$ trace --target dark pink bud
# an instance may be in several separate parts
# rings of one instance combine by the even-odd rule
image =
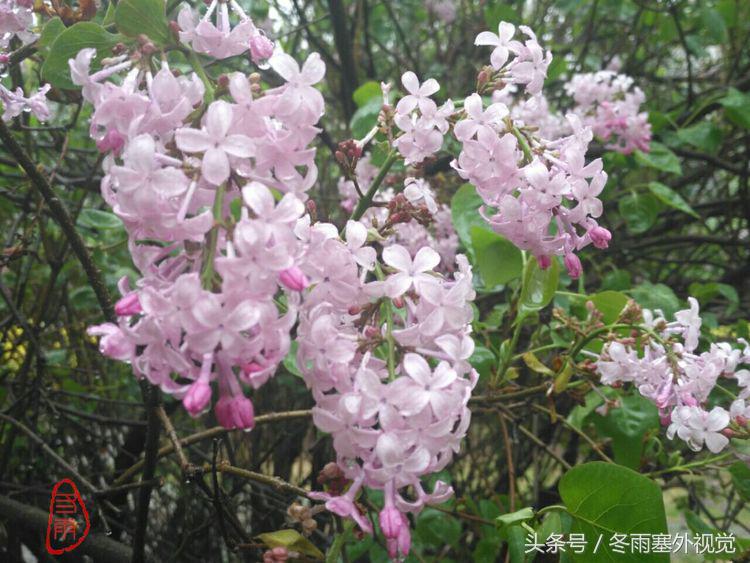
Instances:
[[[200,379],[192,384],[182,401],[183,405],[190,415],[194,417],[198,416],[206,410],[211,398],[211,388],[207,381]]]
[[[582,272],[582,265],[580,259],[574,253],[570,253],[564,256],[564,263],[571,278],[575,279],[579,278]]]
[[[720,433],[729,438],[732,438],[735,434],[734,430],[730,428],[724,428]]]
[[[549,256],[543,255],[542,256],[538,256],[536,257],[538,265],[540,269],[544,270],[550,267],[551,263],[551,260]]]
[[[296,266],[292,267],[282,271],[279,275],[279,281],[287,288],[294,291],[301,291],[308,286],[309,282],[304,273]]]
[[[7,54],[0,54],[0,64],[7,64],[10,60],[10,56]]]
[[[115,305],[115,313],[119,316],[130,316],[142,312],[142,308],[138,296],[137,292],[131,292],[121,298]]]
[[[254,425],[254,409],[251,401],[243,396],[231,396],[225,395],[218,400],[215,406],[215,415],[219,423],[224,427],[228,429],[243,429],[250,430]]]
[[[748,422],[748,418],[742,415],[739,415],[735,417],[735,421],[738,425],[743,426],[747,426]]]
[[[125,139],[116,129],[109,129],[103,138],[96,142],[98,150],[103,153],[109,151],[111,151],[118,155],[125,143]]]
[[[598,226],[596,226],[589,231],[589,235],[591,240],[595,247],[600,249],[604,249],[608,248],[608,244],[612,237],[611,233],[605,228]]]

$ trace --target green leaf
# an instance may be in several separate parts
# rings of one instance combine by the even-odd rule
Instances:
[[[44,50],[51,46],[55,40],[66,28],[66,27],[59,17],[54,17],[45,24],[37,44],[40,50]]]
[[[729,88],[727,95],[719,101],[725,109],[725,114],[729,120],[739,126],[750,129],[750,95],[746,93],[741,92],[735,88]]]
[[[634,193],[620,199],[618,206],[619,211],[626,223],[628,230],[634,233],[641,233],[645,232],[652,227],[658,217],[659,205],[659,200],[654,196],[650,194],[640,194]]]
[[[660,309],[669,317],[682,308],[682,304],[675,294],[673,290],[664,284],[653,284],[649,282],[643,282],[629,292],[635,301],[643,307],[653,310]]]
[[[615,269],[604,275],[601,284],[601,289],[608,290],[621,291],[630,289],[632,282],[630,272],[620,269]]]
[[[748,467],[746,463],[737,461],[729,467],[729,471],[732,477],[733,484],[739,496],[746,502],[750,502],[750,467]]]
[[[635,151],[635,158],[637,163],[649,167],[665,172],[678,175],[682,174],[681,164],[679,159],[671,150],[661,143],[656,142],[652,142],[650,146],[650,151],[646,153],[639,151]]]
[[[366,136],[369,131],[376,125],[378,116],[382,108],[382,99],[373,99],[364,105],[358,108],[352,117],[350,125],[352,136],[356,139],[360,139]]]
[[[480,376],[485,377],[489,376],[491,374],[496,362],[496,358],[492,351],[480,345],[476,345],[472,355],[469,359],[469,363],[476,369]]]
[[[292,529],[283,529],[278,531],[261,534],[256,537],[269,548],[280,547],[285,547],[291,551],[295,551],[314,558],[320,560],[324,559],[324,554],[312,543],[298,532]]]
[[[115,22],[118,30],[124,35],[131,37],[137,37],[143,34],[157,45],[163,46],[170,42],[170,31],[166,13],[166,3],[162,0],[120,0],[115,11]]]
[[[704,560],[721,560],[742,561],[746,560],[745,557],[750,549],[750,538],[735,538],[734,550],[730,551],[731,545],[728,545],[726,551],[722,553],[708,553],[704,555]],[[713,536],[718,536],[726,533],[709,525],[695,513],[687,509],[685,513],[685,520],[690,530],[695,534],[705,534]]]
[[[682,142],[698,148],[708,153],[715,153],[721,145],[723,141],[723,134],[720,128],[710,121],[702,121],[692,126],[678,130],[676,134],[678,139]]]
[[[626,305],[628,301],[628,296],[623,293],[616,291],[604,291],[591,295],[589,298],[603,315],[602,319],[605,324],[610,324],[615,322]]]
[[[498,24],[502,21],[506,21],[512,23],[521,23],[521,19],[517,10],[510,6],[499,2],[490,2],[484,10],[484,16],[486,27],[492,32],[497,33]]]
[[[117,216],[110,212],[89,208],[87,208],[82,210],[78,218],[77,224],[81,226],[96,229],[102,229],[102,230],[123,228],[123,225],[121,221]]]
[[[548,376],[554,376],[555,372],[548,367],[536,357],[536,355],[532,352],[527,352],[522,355],[522,359],[523,359],[528,368],[537,373]]]
[[[546,81],[552,81],[556,79],[566,72],[568,67],[565,58],[561,57],[554,57],[548,68]]]
[[[534,510],[530,507],[526,507],[511,513],[503,514],[495,518],[496,525],[501,529],[530,520],[534,517]]]
[[[467,183],[461,186],[451,198],[451,212],[453,225],[458,235],[459,239],[468,252],[473,255],[473,249],[470,230],[472,226],[486,227],[487,223],[481,216],[478,210],[483,204],[481,197],[477,194],[474,186]]]
[[[676,192],[666,185],[659,182],[650,182],[648,186],[651,192],[661,201],[667,205],[694,217],[699,219],[699,216],[687,202],[683,199],[681,195]]]
[[[416,532],[422,541],[429,545],[438,546],[442,547],[446,545],[458,546],[461,536],[461,523],[455,518],[432,508],[427,508],[422,511],[417,519],[416,528]]]
[[[69,89],[79,88],[71,81],[68,60],[74,58],[83,48],[95,48],[97,52],[95,62],[92,66],[92,71],[99,67],[98,61],[113,54],[111,50],[120,39],[119,36],[109,33],[101,26],[92,22],[80,22],[62,31],[52,43],[49,53],[42,67],[42,79],[58,88]]]
[[[102,22],[102,25],[106,27],[115,24],[115,20],[116,6],[115,2],[111,1],[109,3]]]
[[[559,265],[556,259],[551,259],[551,265],[546,269],[541,269],[535,259],[529,259],[526,265],[523,276],[523,283],[519,303],[519,310],[517,322],[519,322],[530,314],[539,311],[549,304],[553,299],[558,286],[559,276]]]
[[[357,88],[353,94],[353,99],[359,109],[371,101],[377,98],[378,101],[382,100],[382,93],[380,85],[374,81],[368,81]]]
[[[630,553],[626,549],[624,554],[615,553],[610,546],[610,541],[614,534],[668,534],[664,505],[660,487],[653,481],[623,466],[601,462],[591,462],[573,467],[561,479],[558,487],[561,498],[572,518],[571,533],[583,533],[587,540],[585,551],[581,554],[569,553],[574,561],[595,562],[602,561],[669,562],[669,553]],[[593,553],[600,536],[598,551]]]
[[[704,306],[719,295],[723,297],[728,301],[729,305],[724,314],[731,315],[740,306],[739,297],[736,289],[731,285],[715,282],[701,283],[695,282],[690,284],[688,288],[689,294],[693,296]]]
[[[526,532],[522,526],[518,525],[508,527],[506,532],[508,547],[508,551],[510,563],[524,563],[526,556],[526,545],[525,541],[526,537]]]
[[[659,428],[658,409],[654,404],[638,394],[621,396],[615,391],[611,390],[611,398],[617,400],[618,406],[610,409],[605,417],[594,413],[593,421],[599,431],[606,436],[612,438],[612,446],[615,461],[620,464],[635,469],[640,468],[646,433]]]
[[[727,27],[721,14],[715,9],[707,7],[701,10],[701,19],[708,36],[710,37],[714,44],[721,44],[727,41]]]
[[[520,250],[508,240],[490,230],[481,227],[472,226],[470,230],[472,245],[475,253],[478,269],[485,286],[491,288],[508,282],[521,276],[523,268],[523,258]]]
[[[295,376],[302,377],[302,374],[297,364],[297,353],[298,345],[297,341],[292,341],[290,347],[290,349],[286,356],[284,357],[283,364],[286,369]]]

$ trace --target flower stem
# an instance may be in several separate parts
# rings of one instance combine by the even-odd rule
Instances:
[[[388,155],[378,174],[372,183],[364,197],[360,199],[350,219],[357,221],[361,218],[372,203],[373,199],[389,170],[398,158],[398,153],[392,150]]]
[[[208,234],[206,247],[203,260],[201,275],[201,283],[204,289],[212,290],[214,283],[214,263],[220,226],[222,220],[224,197],[226,188],[226,184],[222,184],[217,187],[213,208],[214,224]]]
[[[202,65],[195,52],[189,49],[183,49],[182,51],[193,69],[203,83],[205,88],[204,99],[206,105],[209,105],[214,99],[214,88],[210,79],[206,73]]]

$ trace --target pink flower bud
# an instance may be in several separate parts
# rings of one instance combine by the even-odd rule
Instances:
[[[725,428],[721,430],[721,434],[729,438],[732,438],[735,434],[734,430],[730,428]]]
[[[389,539],[397,539],[401,531],[403,524],[402,516],[399,510],[393,506],[386,506],[379,514],[379,521],[381,529],[385,537]]]
[[[98,150],[103,153],[110,151],[118,155],[125,143],[125,139],[116,129],[109,129],[104,137],[96,142]]]
[[[115,313],[119,316],[130,316],[142,312],[142,307],[139,300],[137,292],[131,292],[122,297],[115,305]]]
[[[308,286],[309,282],[304,273],[296,266],[292,267],[282,271],[279,275],[279,281],[287,288],[294,291],[301,291]]]
[[[254,425],[254,409],[251,401],[243,396],[233,396],[224,395],[217,402],[214,409],[217,420],[222,426],[228,429],[252,429]]]
[[[581,276],[582,270],[582,265],[580,259],[574,253],[570,253],[565,255],[564,259],[564,263],[571,278],[576,279]]]
[[[608,248],[608,244],[612,237],[611,233],[605,228],[598,226],[596,226],[589,231],[589,235],[591,240],[595,247],[600,249],[604,249]]]
[[[8,54],[2,53],[4,54],[0,54],[0,64],[6,64],[10,61],[10,57]]]
[[[254,63],[258,64],[266,60],[272,56],[274,49],[274,45],[272,41],[261,32],[260,31],[251,38],[249,44],[251,56]]]
[[[196,417],[203,413],[207,408],[210,403],[211,395],[211,388],[207,381],[200,379],[192,384],[182,401],[183,405],[191,416]]]
[[[551,265],[551,258],[548,256],[544,255],[542,256],[538,256],[536,257],[538,265],[540,269],[544,270],[550,267]]]
[[[263,370],[264,369],[261,365],[256,362],[250,362],[243,365],[242,368],[244,374],[248,376]]]
[[[735,421],[738,425],[743,426],[747,426],[748,424],[748,418],[742,415],[739,415],[735,417]]]

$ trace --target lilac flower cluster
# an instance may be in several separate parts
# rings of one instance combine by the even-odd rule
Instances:
[[[312,415],[317,428],[332,434],[338,464],[352,484],[344,494],[312,493],[310,497],[326,501],[327,508],[340,516],[353,518],[364,531],[372,532],[372,526],[354,502],[363,486],[385,491],[385,506],[378,517],[391,557],[408,554],[410,543],[409,523],[404,514],[421,510],[425,504],[442,502],[453,493],[448,485],[439,481],[432,493],[425,492],[419,478],[443,469],[451,460],[469,426],[468,400],[478,377],[467,361],[474,349],[471,331],[473,290],[471,269],[464,255],[457,258],[459,269],[451,279],[434,272],[441,258],[432,248],[422,247],[413,258],[403,246],[390,244],[382,250],[382,268],[373,248],[364,245],[369,234],[363,222],[348,221],[343,241],[331,225],[317,224],[307,228],[303,236],[312,242],[303,270],[312,287],[302,305],[298,330],[298,364],[316,402]],[[366,282],[367,274],[375,268],[381,279]],[[412,486],[413,496],[407,496],[403,489]]]
[[[668,323],[660,311],[644,311],[644,326],[648,331],[640,352],[634,338],[613,340],[605,345],[595,364],[603,384],[614,385],[630,383],[657,406],[670,439],[676,435],[695,451],[700,451],[704,446],[714,453],[718,453],[726,447],[735,430],[746,432],[750,415],[750,370],[740,366],[750,364],[750,344],[741,339],[739,348],[728,342],[712,344],[706,352],[697,352],[702,322],[697,301],[690,297],[690,309],[677,312],[674,321]],[[740,391],[728,410],[720,406],[708,407],[709,395],[722,380],[736,380]]]
[[[314,126],[324,111],[322,94],[311,86],[322,78],[326,69],[317,55],[311,55],[301,70],[291,57],[279,52],[269,64],[287,81],[282,86],[262,92],[258,75],[231,74],[226,85],[231,99],[203,104],[206,86],[196,75],[176,77],[165,61],[155,75],[139,53],[124,54],[105,61],[104,69],[92,74],[89,69],[96,51],[84,48],[70,63],[72,80],[82,88],[83,97],[94,106],[90,131],[100,150],[107,153],[101,187],[104,198],[124,224],[129,234],[129,248],[142,277],[131,290],[126,278],[119,284],[123,296],[114,307],[119,321],[90,328],[90,334],[101,335],[100,348],[105,355],[131,364],[135,374],[180,399],[190,414],[195,416],[211,407],[212,381],[217,383],[219,394],[214,410],[217,420],[227,428],[252,428],[254,421],[253,405],[245,395],[244,387],[256,388],[266,382],[290,349],[290,333],[307,279],[300,269],[307,243],[296,236],[294,227],[305,211],[304,200],[317,175],[313,149],[308,146],[318,131]],[[126,75],[118,82],[109,79],[122,72]]]
[[[505,104],[496,101],[485,109],[481,92],[476,92],[464,100],[464,114],[453,131],[463,148],[453,165],[460,175],[474,185],[488,207],[484,209],[490,226],[517,246],[534,254],[542,267],[548,267],[552,255],[561,255],[571,277],[577,278],[583,270],[576,252],[591,243],[600,248],[607,248],[611,233],[595,221],[602,213],[602,203],[598,198],[607,180],[600,158],[585,164],[585,155],[592,137],[591,129],[583,125],[575,115],[567,116],[573,134],[553,140],[544,139],[532,128],[514,123]],[[540,94],[551,54],[542,49],[532,31],[524,26],[519,29],[529,38],[524,42],[514,40],[515,26],[502,21],[497,34],[482,32],[477,37],[476,44],[495,46],[491,56],[492,67],[481,72],[479,83],[502,89],[509,84],[524,85],[526,93],[535,96]]]
[[[648,152],[650,146],[651,130],[647,113],[639,111],[645,100],[645,95],[642,90],[633,84],[633,79],[625,75],[609,70],[604,70],[594,73],[576,74],[565,86],[565,90],[576,102],[573,112],[580,116],[584,124],[592,129],[594,135],[607,143],[606,148],[628,154],[637,149]]]

